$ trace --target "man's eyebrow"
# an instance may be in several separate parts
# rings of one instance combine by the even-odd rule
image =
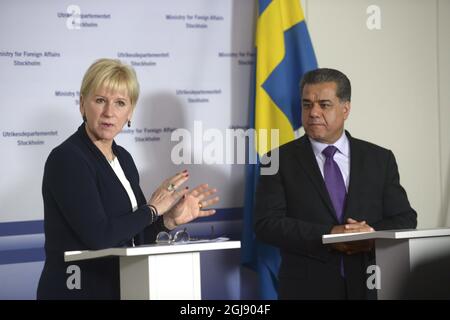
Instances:
[[[322,99],[317,101],[320,103],[329,102],[331,103],[332,101],[329,99]],[[312,102],[312,100],[308,99],[302,99],[302,102]]]

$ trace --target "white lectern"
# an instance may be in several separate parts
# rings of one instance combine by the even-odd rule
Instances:
[[[65,262],[99,258],[109,256],[118,256],[120,260],[120,283],[122,300],[135,299],[157,300],[168,299],[176,299],[197,300],[201,299],[201,285],[200,252],[213,250],[234,249],[240,248],[240,241],[208,241],[210,242],[164,245],[156,244],[125,248],[113,248],[91,251],[71,251],[65,252]]]
[[[450,255],[450,228],[442,229],[429,229],[417,230],[413,229],[403,230],[393,230],[364,233],[332,234],[323,236],[321,241],[325,244],[356,241],[362,240],[375,239],[376,263],[380,268],[381,274],[381,286],[378,290],[378,299],[395,299],[402,298],[402,286],[409,281],[411,274],[415,267],[422,265],[430,261],[435,261],[443,257]],[[449,272],[447,269],[442,272]]]

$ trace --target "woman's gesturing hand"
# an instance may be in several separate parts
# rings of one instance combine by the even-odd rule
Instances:
[[[181,190],[177,190],[180,186],[188,180],[189,176],[187,169],[181,172],[163,181],[163,182],[153,193],[149,201],[148,200],[148,205],[151,205],[155,207],[158,213],[158,215],[162,215],[175,205],[181,197],[183,197],[188,191],[187,187]]]
[[[218,196],[207,199],[218,191],[213,188],[209,188],[208,184],[203,184],[198,186],[191,191],[186,193],[175,206],[164,215],[164,224],[169,229],[173,229],[178,226],[189,222],[199,217],[203,217],[213,215],[216,211],[212,209],[206,210],[204,209],[220,201]]]

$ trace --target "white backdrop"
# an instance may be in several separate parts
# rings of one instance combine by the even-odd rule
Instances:
[[[254,58],[252,51],[253,18],[255,13],[254,1],[225,0],[121,1],[50,1],[1,0],[0,7],[0,91],[1,95],[0,140],[0,222],[39,220],[43,218],[41,186],[44,163],[50,151],[74,132],[81,123],[78,103],[81,80],[85,71],[92,62],[100,57],[117,58],[134,66],[141,86],[141,92],[130,130],[119,135],[116,142],[125,147],[133,156],[141,175],[141,186],[147,196],[165,178],[183,169],[189,169],[191,176],[190,187],[205,181],[219,188],[221,199],[219,208],[243,207],[244,166],[228,164],[174,165],[170,159],[170,151],[177,142],[170,142],[170,132],[177,128],[186,128],[192,132],[195,120],[202,121],[203,129],[216,128],[224,133],[226,128],[247,127],[248,119],[250,71]],[[201,147],[194,146],[193,155],[202,153]],[[204,140],[203,147],[209,144]]]

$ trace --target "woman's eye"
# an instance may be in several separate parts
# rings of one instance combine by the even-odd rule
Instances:
[[[96,101],[96,103],[103,103],[104,101],[104,99],[102,98],[97,98]]]
[[[118,101],[118,105],[122,107],[125,106],[125,102],[121,101]]]

